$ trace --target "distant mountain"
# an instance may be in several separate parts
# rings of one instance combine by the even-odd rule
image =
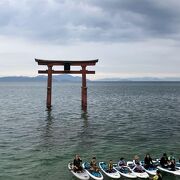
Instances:
[[[148,81],[146,82],[151,81],[180,81],[180,77],[167,77],[163,78],[153,77],[138,77],[134,78],[109,78],[99,79],[96,81]]]
[[[14,76],[0,77],[0,82],[40,82],[47,81],[47,76],[41,75],[39,76],[34,77],[22,76]],[[77,76],[65,75],[53,75],[53,81],[56,82],[81,82],[81,77]]]
[[[78,76],[74,76],[66,74],[62,75],[55,75],[53,76],[53,80],[59,81],[62,82],[81,82],[82,78]]]
[[[34,77],[22,76],[9,76],[5,77],[0,77],[0,82],[30,82],[39,81],[37,82],[42,81],[46,81],[46,76],[38,76]]]
[[[106,83],[106,81],[110,82],[117,81],[131,81],[127,78],[128,79],[122,78],[102,78],[104,79],[99,79],[95,81],[105,81]]]

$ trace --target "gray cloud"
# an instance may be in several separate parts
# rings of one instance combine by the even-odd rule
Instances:
[[[75,0],[22,0],[20,5],[20,0],[8,1],[3,0],[0,3],[0,35],[17,36],[29,39],[35,39],[43,41],[47,41],[50,43],[65,43],[83,41],[91,41],[98,42],[107,41],[111,42],[134,41],[144,40],[150,38],[160,38],[179,39],[180,35],[180,14],[179,12],[180,4],[178,0],[166,0],[159,2],[155,0]]]
[[[180,3],[177,1],[171,1],[167,0],[159,2],[154,0],[135,0],[117,1],[113,0],[113,1],[106,0],[102,1],[97,1],[93,0],[94,3],[106,12],[111,15],[111,16],[113,20],[113,27],[126,30],[127,29],[132,29],[132,32],[134,36],[140,35],[138,34],[141,33],[141,36],[153,36],[162,37],[165,35],[169,36],[178,34],[179,36],[179,22],[180,12],[179,14]],[[140,31],[136,31],[136,29],[139,29]],[[88,1],[92,2],[91,0]]]

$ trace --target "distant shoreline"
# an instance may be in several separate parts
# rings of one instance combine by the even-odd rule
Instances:
[[[103,82],[110,83],[127,82],[180,82],[180,78],[161,78],[147,77],[141,78],[142,77],[138,78],[125,78],[127,79],[119,78],[112,78],[92,80],[87,79],[88,82],[97,83],[105,83]],[[37,76],[33,77],[25,76],[7,76],[3,77],[0,77],[0,82],[47,82],[47,76]],[[78,76],[64,75],[54,75],[53,78],[53,82],[57,82],[70,83],[74,82],[77,83],[81,83],[82,78]]]

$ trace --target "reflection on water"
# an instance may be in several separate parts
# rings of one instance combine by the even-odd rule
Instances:
[[[86,111],[87,112],[83,111],[81,113],[81,119],[83,119],[85,129],[87,126],[88,128],[88,112]]]
[[[47,116],[46,121],[48,122],[52,122],[53,118],[51,111],[47,111]]]
[[[45,132],[44,137],[47,137],[52,138],[53,136],[53,127],[52,129],[53,119],[54,119],[52,115],[51,111],[47,111],[47,117],[45,123],[46,121],[46,124],[44,128],[44,134]]]
[[[81,118],[85,120],[88,120],[88,112],[86,111],[87,112],[82,111],[81,114]]]

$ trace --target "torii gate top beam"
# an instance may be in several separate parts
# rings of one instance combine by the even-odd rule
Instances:
[[[35,59],[35,60],[38,64],[38,65],[57,66],[61,65],[61,66],[67,63],[71,65],[72,66],[83,66],[83,65],[87,66],[91,66],[95,65],[98,61],[98,59],[85,61],[78,61],[80,60],[76,61],[60,60],[49,60]]]

